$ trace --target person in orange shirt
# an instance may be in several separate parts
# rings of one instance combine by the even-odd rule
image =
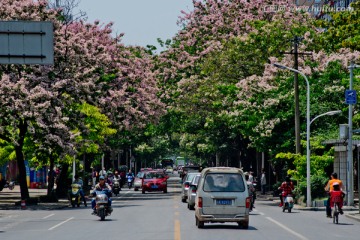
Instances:
[[[334,190],[333,185],[335,182],[338,183],[340,191],[342,191],[342,181],[337,178],[337,172],[336,174],[335,172],[331,174],[331,179],[330,179],[325,187],[325,191],[329,193]],[[332,217],[331,215],[330,198],[330,194],[327,201],[326,210],[327,217],[331,218]]]

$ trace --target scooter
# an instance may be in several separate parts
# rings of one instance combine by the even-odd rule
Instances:
[[[128,188],[131,189],[132,187],[132,185],[134,178],[131,174],[130,176],[127,176],[127,178]]]
[[[2,191],[4,187],[5,188],[9,188],[9,190],[13,190],[15,186],[15,182],[13,181],[11,181],[9,182],[4,179],[3,178],[0,182],[0,191]]]
[[[95,203],[96,203],[94,212],[93,214],[98,216],[99,218],[100,216],[101,221],[105,220],[105,217],[111,215],[112,211],[113,211],[111,207],[109,205],[109,199],[111,195],[111,191],[106,189],[105,189],[101,191],[95,191]]]
[[[287,210],[288,210],[289,213],[291,213],[291,211],[294,205],[294,199],[292,194],[288,194],[288,195],[284,197],[283,195],[284,201],[282,209],[284,213],[286,209]]]
[[[119,193],[120,191],[120,183],[118,179],[114,179],[113,181],[112,190],[116,197]]]
[[[75,184],[71,184],[71,189],[69,195],[70,195],[69,197],[70,203],[73,208],[74,208],[76,204],[76,206],[79,207],[81,203],[81,198],[80,193],[81,185],[79,184],[73,183]]]

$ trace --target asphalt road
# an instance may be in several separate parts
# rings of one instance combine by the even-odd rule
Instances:
[[[69,239],[74,240],[79,239],[104,239],[113,238],[137,240],[194,240],[204,239],[208,240],[243,239],[259,240],[272,239],[325,239],[329,240],[336,239],[359,239],[360,233],[359,222],[341,215],[339,225],[333,224],[331,219],[325,218],[325,211],[302,211],[294,209],[292,213],[282,212],[274,201],[257,201],[253,212],[251,212],[249,230],[238,229],[236,224],[232,223],[220,224],[205,224],[204,229],[198,229],[195,225],[194,211],[188,210],[186,204],[181,202],[179,184],[172,184],[167,193],[149,193],[143,194],[139,191],[124,189],[118,197],[113,197],[113,214],[104,221],[100,221],[98,217],[91,215],[91,209],[82,207],[78,208],[66,208],[54,210],[14,210],[8,211],[0,210],[0,238],[10,240],[24,239],[31,240],[45,239],[60,240]]]

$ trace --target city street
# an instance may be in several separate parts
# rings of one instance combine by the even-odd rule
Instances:
[[[214,240],[223,239],[250,239],[254,240],[267,239],[337,239],[341,238],[352,239],[357,239],[360,234],[359,222],[341,215],[338,226],[332,223],[332,219],[326,218],[324,211],[302,211],[294,209],[292,213],[282,212],[275,201],[257,201],[254,210],[250,215],[250,225],[248,230],[238,229],[236,224],[229,223],[223,224],[205,224],[204,229],[199,229],[195,226],[194,211],[187,210],[187,205],[181,202],[180,189],[177,178],[172,178],[174,183],[172,183],[167,194],[161,193],[149,193],[143,194],[139,191],[135,191],[123,188],[120,195],[113,198],[113,214],[102,222],[98,217],[91,215],[90,207],[71,208],[67,207],[62,209],[50,210],[0,210],[0,233],[1,239],[23,239],[34,240],[51,235],[51,239],[57,240],[70,239],[104,239],[118,237],[122,239],[132,239],[136,240],[147,239],[179,240],[204,239]]]

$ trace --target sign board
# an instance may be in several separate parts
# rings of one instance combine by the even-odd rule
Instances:
[[[54,65],[54,53],[53,30],[53,22],[29,21],[0,21],[0,64],[29,64]]]
[[[355,90],[346,90],[345,92],[345,96],[346,104],[356,104],[357,102],[357,95]]]

